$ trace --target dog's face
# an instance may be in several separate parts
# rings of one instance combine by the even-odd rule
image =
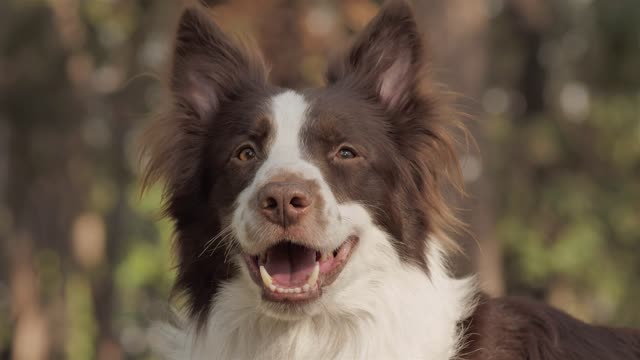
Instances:
[[[447,176],[455,165],[446,120],[439,113],[436,99],[418,87],[423,64],[420,39],[410,8],[402,2],[386,6],[361,34],[346,55],[329,66],[327,87],[296,92],[269,85],[261,57],[233,43],[200,10],[186,9],[179,23],[171,83],[173,106],[171,113],[148,134],[150,160],[147,174],[150,180],[160,177],[166,179],[166,208],[176,225],[179,266],[177,288],[187,293],[193,316],[205,316],[226,283],[239,282],[258,298],[261,310],[276,316],[313,314],[330,303],[340,308],[342,299],[368,281],[376,281],[377,272],[384,271],[390,257],[428,272],[426,255],[427,237],[442,228],[448,216],[439,191],[439,178]]]

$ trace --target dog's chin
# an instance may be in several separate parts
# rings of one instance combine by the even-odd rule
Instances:
[[[321,250],[287,239],[282,240],[258,254],[243,253],[244,261],[253,282],[260,289],[262,300],[260,306],[264,313],[280,319],[294,319],[314,314],[326,288],[336,280],[348,262],[359,241],[358,237],[354,235],[344,240],[341,245],[334,249],[328,250]]]
[[[258,307],[258,311],[268,317],[284,321],[294,321],[314,316],[322,312],[324,307],[321,305],[322,300],[319,296],[315,300],[303,303],[285,303],[270,301],[261,301]]]

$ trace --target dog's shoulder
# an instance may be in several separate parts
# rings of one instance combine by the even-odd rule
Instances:
[[[463,323],[464,337],[464,345],[460,353],[460,358],[466,360],[516,360],[520,359],[535,360],[581,360],[596,359],[601,360],[640,359],[640,331],[636,330],[589,325],[547,305],[527,299],[515,297],[491,298],[482,296],[473,314]]]

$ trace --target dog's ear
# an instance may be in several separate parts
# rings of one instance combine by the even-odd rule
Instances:
[[[221,103],[238,95],[249,86],[263,86],[266,82],[266,70],[261,56],[254,50],[234,42],[224,34],[208,15],[204,11],[194,7],[185,9],[179,21],[175,43],[173,63],[171,71],[170,84],[177,106],[192,113],[202,119],[209,117],[217,111]]]
[[[375,95],[387,108],[398,111],[410,103],[417,85],[422,65],[422,41],[410,5],[403,0],[395,0],[387,3],[378,14],[357,37],[347,54],[330,65],[328,70],[327,79],[329,84],[345,81],[359,89]]]
[[[185,9],[181,15],[177,28],[172,62],[167,84],[170,92],[170,101],[142,137],[141,158],[145,160],[143,185],[144,189],[162,178],[165,180],[167,201],[195,187],[194,183],[202,179],[198,174],[203,145],[210,125],[224,104],[244,97],[253,92],[258,92],[267,87],[266,72],[262,57],[255,50],[229,39],[201,8],[191,7]]]

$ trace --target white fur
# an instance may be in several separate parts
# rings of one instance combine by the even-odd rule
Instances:
[[[263,311],[258,289],[244,271],[241,277],[227,284],[220,292],[202,337],[198,338],[192,328],[188,328],[176,339],[174,330],[172,348],[175,355],[166,359],[375,359],[422,359],[439,360],[454,359],[461,341],[456,324],[471,314],[474,289],[472,280],[456,280],[449,277],[443,263],[443,255],[438,246],[431,246],[428,256],[430,276],[416,268],[403,264],[392,247],[388,236],[373,224],[365,209],[357,204],[340,205],[340,211],[350,218],[358,229],[361,240],[359,247],[337,280],[328,287],[317,303],[321,311],[313,315],[292,319],[279,319]],[[176,349],[183,349],[183,353],[176,353]]]
[[[173,360],[236,359],[419,359],[442,360],[454,359],[461,343],[458,322],[470,315],[475,288],[471,279],[457,280],[449,277],[445,264],[444,255],[436,239],[429,239],[427,258],[429,273],[402,261],[392,245],[393,238],[373,223],[371,216],[363,205],[358,203],[338,203],[318,168],[302,158],[300,131],[306,119],[307,106],[303,97],[293,92],[285,92],[272,99],[272,114],[276,127],[276,135],[266,160],[257,173],[253,182],[239,195],[232,222],[232,231],[245,251],[251,251],[256,244],[247,237],[246,226],[258,217],[249,205],[257,189],[275,174],[282,171],[294,172],[318,181],[326,204],[325,213],[330,224],[321,238],[327,248],[335,248],[350,235],[357,235],[360,240],[349,261],[335,281],[324,289],[320,298],[296,314],[279,311],[275,305],[262,301],[259,288],[252,281],[241,258],[234,259],[241,270],[240,276],[225,284],[216,297],[204,331],[197,336],[194,324],[186,324],[180,329],[164,326],[155,332],[166,339],[155,342],[160,353]]]
[[[251,184],[239,194],[231,225],[234,233],[244,250],[253,253],[263,249],[257,239],[249,239],[248,228],[259,228],[263,220],[253,205],[257,191],[274,177],[284,173],[297,174],[301,179],[314,180],[320,187],[320,195],[325,201],[324,215],[329,222],[325,234],[317,234],[317,239],[323,239],[323,243],[318,243],[317,248],[325,250],[332,250],[338,247],[349,236],[348,229],[343,220],[338,217],[337,202],[318,168],[303,158],[302,153],[302,138],[299,133],[307,119],[308,105],[303,96],[293,91],[287,91],[274,97],[271,104],[271,117],[273,124],[274,140],[269,147],[266,160],[257,172]]]

